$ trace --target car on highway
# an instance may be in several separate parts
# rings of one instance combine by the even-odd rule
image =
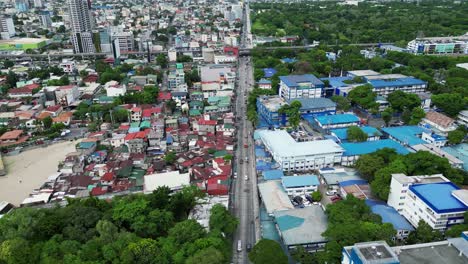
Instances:
[[[243,160],[241,158],[240,163],[241,164],[243,164]]]
[[[248,148],[248,144],[244,144],[244,148]]]
[[[248,180],[248,176],[246,174],[244,178],[246,180]]]
[[[234,172],[234,178],[237,178],[237,172]]]
[[[247,252],[250,252],[252,248],[252,247],[250,243],[248,243],[246,247]]]
[[[240,252],[242,251],[242,244],[241,240],[238,240],[237,245],[237,251]]]

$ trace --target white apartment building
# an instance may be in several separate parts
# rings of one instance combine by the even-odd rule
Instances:
[[[288,100],[298,98],[318,98],[322,97],[322,90],[324,87],[324,83],[317,78],[311,74],[305,74],[303,75],[298,75],[280,76],[280,84],[279,95],[284,98]]]
[[[441,174],[417,176],[407,176],[403,174],[393,174],[390,187],[390,192],[387,203],[388,205],[393,207],[410,222],[413,226],[417,227],[420,220],[424,221],[434,229],[442,231],[453,225],[465,222],[463,216],[468,209],[468,190],[464,190],[460,189]]]
[[[1,16],[0,19],[0,34],[2,39],[10,39],[10,37],[13,37],[16,33],[14,25],[13,20],[11,17]]]
[[[132,32],[120,31],[117,32],[112,32],[111,39],[117,44],[119,44],[114,47],[119,49],[119,53],[125,53],[129,51],[134,51],[135,47],[134,46],[134,37]]]
[[[258,132],[259,136],[266,148],[271,154],[274,160],[278,163],[282,170],[287,171],[300,171],[316,169],[327,167],[332,167],[336,164],[340,162],[344,151],[345,150],[332,140],[323,140],[300,142],[295,141],[285,130],[277,130],[273,131],[269,130],[263,130]]]

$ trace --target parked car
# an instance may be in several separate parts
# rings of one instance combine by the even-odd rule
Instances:
[[[252,247],[250,243],[248,243],[246,247],[247,252],[250,252],[252,248]]]
[[[244,178],[246,180],[248,180],[248,176],[246,174]]]
[[[333,196],[337,194],[337,190],[328,190],[327,192],[326,190],[326,195],[329,196]]]

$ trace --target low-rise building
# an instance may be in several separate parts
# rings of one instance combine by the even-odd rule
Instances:
[[[426,114],[426,115],[421,121],[422,124],[439,134],[444,135],[442,136],[447,136],[448,132],[455,130],[457,127],[455,123],[455,120],[441,113],[435,112],[436,111],[431,111],[427,113]]]
[[[320,128],[324,130],[331,129],[342,128],[352,126],[357,126],[360,124],[360,120],[356,115],[352,114],[339,114],[335,115],[329,115],[319,116],[313,117],[315,122],[314,123]],[[308,121],[312,118],[306,118]]]
[[[176,191],[181,190],[184,186],[188,186],[190,183],[190,173],[181,173],[178,171],[168,171],[170,172],[158,173],[152,174],[144,176],[144,193],[150,193],[157,189],[157,188],[165,186],[169,187],[172,191]]]
[[[291,196],[304,195],[309,195],[313,192],[317,191],[320,182],[317,176],[313,175],[301,175],[297,176],[286,176],[281,178],[282,186],[286,190],[287,194]]]
[[[280,76],[280,81],[279,96],[288,100],[298,98],[318,98],[322,97],[322,91],[324,87],[324,83],[312,74],[305,74],[303,75],[298,75]]]
[[[431,175],[411,176],[407,176],[403,174],[393,174],[390,187],[390,191],[387,204],[394,208],[408,220],[413,226],[417,227],[420,220],[425,222],[434,229],[441,231],[445,231],[450,226],[464,222],[463,214],[468,210],[468,190],[460,189],[441,174]]]
[[[259,136],[266,148],[271,154],[273,158],[280,166],[285,171],[298,171],[311,170],[326,167],[333,167],[335,164],[340,162],[344,150],[332,140],[324,140],[300,142],[295,141],[286,131],[282,130],[270,131],[272,130],[263,130],[258,132]]]

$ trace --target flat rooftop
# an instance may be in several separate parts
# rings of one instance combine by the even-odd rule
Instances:
[[[258,132],[258,133],[263,142],[271,151],[278,155],[285,157],[302,156],[323,154],[330,153],[336,153],[340,154],[343,152],[343,148],[341,147],[332,140],[323,140],[300,142],[295,141],[291,136],[291,135],[284,130],[262,130]]]
[[[369,126],[363,126],[359,128],[369,136],[367,137],[380,136],[383,134],[380,131],[373,127]],[[348,128],[340,128],[338,129],[332,129],[330,132],[334,134],[341,140],[346,140],[348,137],[347,132]]]
[[[284,210],[293,209],[294,207],[290,200],[288,196],[282,187],[280,181],[268,181],[263,183],[259,183],[258,186],[261,197],[266,209],[268,214],[272,214],[277,211]]]
[[[333,108],[337,107],[336,106],[336,103],[335,103],[331,100],[327,98],[297,98],[293,99],[287,101],[290,105],[293,101],[299,101],[302,105],[300,109],[302,111],[304,111],[312,109]]]
[[[459,256],[459,251],[455,247],[446,245],[439,245],[423,247],[413,248],[409,248],[402,250],[398,256],[401,264],[412,264],[416,263],[433,264],[464,264],[468,263],[468,259],[465,255]]]
[[[311,74],[306,74],[302,75],[297,75],[279,76],[280,80],[290,87],[297,87],[301,85],[303,83],[310,83],[314,85],[323,85],[323,82],[315,76]]]
[[[345,150],[342,156],[352,156],[368,154],[384,148],[389,148],[393,149],[398,153],[404,155],[408,154],[409,150],[397,142],[393,140],[389,139],[384,139],[382,140],[370,141],[354,143],[342,143],[341,145]]]
[[[456,212],[468,210],[468,207],[455,197],[452,194],[452,192],[459,189],[456,185],[450,182],[444,182],[440,183],[416,184],[409,187],[410,190],[414,193],[429,206],[438,213]]]
[[[388,127],[382,128],[382,132],[386,133],[400,142],[404,144],[411,145],[409,146],[420,144],[426,144],[426,142],[420,138],[419,139],[419,135],[420,135],[424,132],[430,133],[430,130],[424,128],[419,126],[400,126],[398,127]]]
[[[355,76],[359,76],[361,77],[366,76],[379,75],[381,74],[377,72],[372,70],[357,70],[353,71],[348,71],[348,74],[351,74]]]
[[[327,229],[327,219],[324,212],[320,206],[314,205],[304,208],[281,211],[274,212],[276,222],[281,233],[284,244],[288,246],[293,245],[309,244],[313,243],[326,242],[325,238],[321,234]]]
[[[282,98],[278,96],[261,96],[257,99],[271,112],[277,112],[281,107],[282,106],[287,104],[287,102]]]

